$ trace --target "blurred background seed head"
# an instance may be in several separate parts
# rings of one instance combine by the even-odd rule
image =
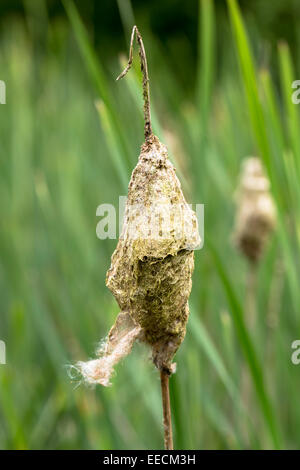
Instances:
[[[234,237],[236,245],[248,260],[256,264],[260,259],[272,232],[275,228],[276,218],[275,208],[270,191],[270,183],[263,168],[261,160],[257,157],[248,157],[243,161],[238,190],[236,193],[236,202],[237,208]]]

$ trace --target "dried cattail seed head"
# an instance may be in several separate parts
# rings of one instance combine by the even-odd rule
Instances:
[[[80,369],[87,382],[108,385],[115,364],[129,353],[135,340],[143,341],[151,347],[153,362],[161,370],[173,372],[172,358],[184,338],[189,313],[188,302],[192,284],[191,278],[194,266],[194,249],[200,245],[196,215],[185,201],[174,167],[168,159],[166,147],[153,134],[142,147],[138,163],[132,174],[129,186],[122,233],[111,261],[111,265],[107,274],[106,283],[118,302],[121,310],[100,353],[100,359],[79,364]]]
[[[183,339],[188,315],[188,299],[191,288],[191,277],[194,263],[193,250],[200,244],[196,216],[186,203],[173,167],[168,158],[165,146],[160,143],[157,137],[153,136],[150,142],[144,145],[130,182],[123,231],[122,235],[112,259],[112,264],[107,276],[107,285],[116,298],[121,309],[129,313],[136,324],[142,328],[145,342],[152,346],[153,359],[158,368],[170,369],[172,357]]]
[[[260,159],[256,157],[249,157],[243,162],[240,183],[236,196],[237,202],[237,210],[235,226],[234,239],[236,244],[243,254],[253,263],[257,263],[261,256],[266,243],[275,226],[276,220],[276,213],[275,208],[270,191],[270,183],[265,173]]]
[[[163,373],[171,374],[174,370],[173,357],[184,338],[189,312],[188,301],[192,284],[191,278],[194,266],[194,251],[200,244],[196,215],[185,201],[174,167],[169,160],[166,147],[152,133],[150,115],[150,103],[147,64],[141,37],[135,26],[132,35],[128,66],[118,78],[122,78],[130,68],[132,61],[132,46],[135,32],[140,48],[141,67],[144,75],[143,82],[145,128],[145,142],[142,146],[138,162],[132,174],[129,185],[122,232],[115,251],[112,256],[110,268],[107,273],[106,283],[116,299],[121,310],[104,344],[99,352],[99,359],[78,364],[79,369],[87,382],[109,385],[114,366],[131,351],[134,342],[138,339],[151,347],[153,363]]]

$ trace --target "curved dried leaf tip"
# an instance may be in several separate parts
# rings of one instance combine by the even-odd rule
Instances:
[[[256,157],[248,157],[243,163],[239,187],[236,195],[237,203],[237,210],[235,226],[234,239],[237,246],[249,261],[256,264],[262,256],[266,244],[276,224],[276,211],[270,191],[270,183],[265,173],[260,159]]]
[[[131,68],[133,60],[133,45],[135,34],[139,47],[139,51],[141,71],[143,76],[143,81],[142,85],[143,89],[144,111],[144,133],[146,142],[152,135],[151,119],[150,104],[150,99],[149,76],[148,71],[147,60],[144,46],[141,34],[136,26],[133,26],[130,44],[129,57],[128,63],[126,67],[116,80],[123,78]]]
[[[142,341],[151,348],[153,362],[160,371],[170,374],[176,369],[172,359],[184,338],[189,314],[188,300],[192,285],[191,279],[194,266],[194,251],[200,244],[196,215],[185,201],[175,170],[168,157],[166,148],[145,124],[145,142],[142,146],[138,162],[130,178],[122,232],[116,248],[112,256],[111,265],[106,277],[106,284],[116,299],[121,310],[99,354],[99,358],[90,362],[77,364],[87,382],[109,385],[114,366],[131,351],[133,344],[136,340]],[[144,50],[138,30],[134,28],[132,36],[129,61],[127,67],[121,76],[125,74],[130,67],[132,60],[132,44],[135,31],[144,56]],[[142,70],[146,67],[142,59]]]

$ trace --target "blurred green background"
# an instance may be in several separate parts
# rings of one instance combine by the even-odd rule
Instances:
[[[103,202],[117,204],[119,195],[124,195],[143,140],[142,98],[138,60],[123,82],[114,81],[126,61],[132,24],[136,23],[142,33],[148,58],[154,131],[168,147],[189,203],[205,203],[205,246],[196,253],[190,314],[186,338],[176,356],[177,372],[170,380],[175,449],[298,448],[300,440],[300,368],[291,363],[291,342],[299,338],[300,158],[299,108],[291,102],[292,82],[300,77],[300,3],[292,0],[215,1],[209,0],[175,1],[71,1],[0,0],[0,79],[6,82],[6,105],[0,105],[0,339],[6,341],[7,365],[0,365],[0,449],[118,449],[163,448],[163,435],[159,377],[143,345],[136,345],[131,355],[119,365],[111,388],[78,386],[69,379],[67,365],[92,357],[98,341],[105,336],[119,310],[104,281],[116,241],[96,239],[96,207]],[[259,266],[255,303],[257,322],[254,329],[247,328],[246,284],[248,265],[231,243],[235,210],[234,199],[242,159],[249,155],[260,155],[270,179],[278,214],[277,228]]]

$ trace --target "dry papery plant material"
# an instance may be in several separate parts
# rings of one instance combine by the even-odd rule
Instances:
[[[160,372],[163,407],[165,448],[173,449],[169,388],[169,377],[175,370],[175,366],[172,362],[173,357],[184,338],[189,314],[188,300],[192,285],[191,279],[194,266],[194,251],[200,244],[196,215],[185,201],[175,170],[168,158],[167,149],[152,132],[151,124],[149,82],[146,57],[142,37],[135,25],[132,32],[128,65],[118,79],[125,76],[132,64],[134,35],[137,37],[143,80],[144,116],[145,124],[144,128],[145,138],[137,164],[132,174],[129,185],[122,232],[116,248],[112,256],[110,268],[107,273],[106,283],[116,299],[121,310],[116,320],[98,354],[99,358],[85,363],[80,362],[78,366],[85,380],[93,384],[110,385],[113,368],[120,360],[130,353],[134,342],[138,340],[147,344],[151,349],[153,362]]]

